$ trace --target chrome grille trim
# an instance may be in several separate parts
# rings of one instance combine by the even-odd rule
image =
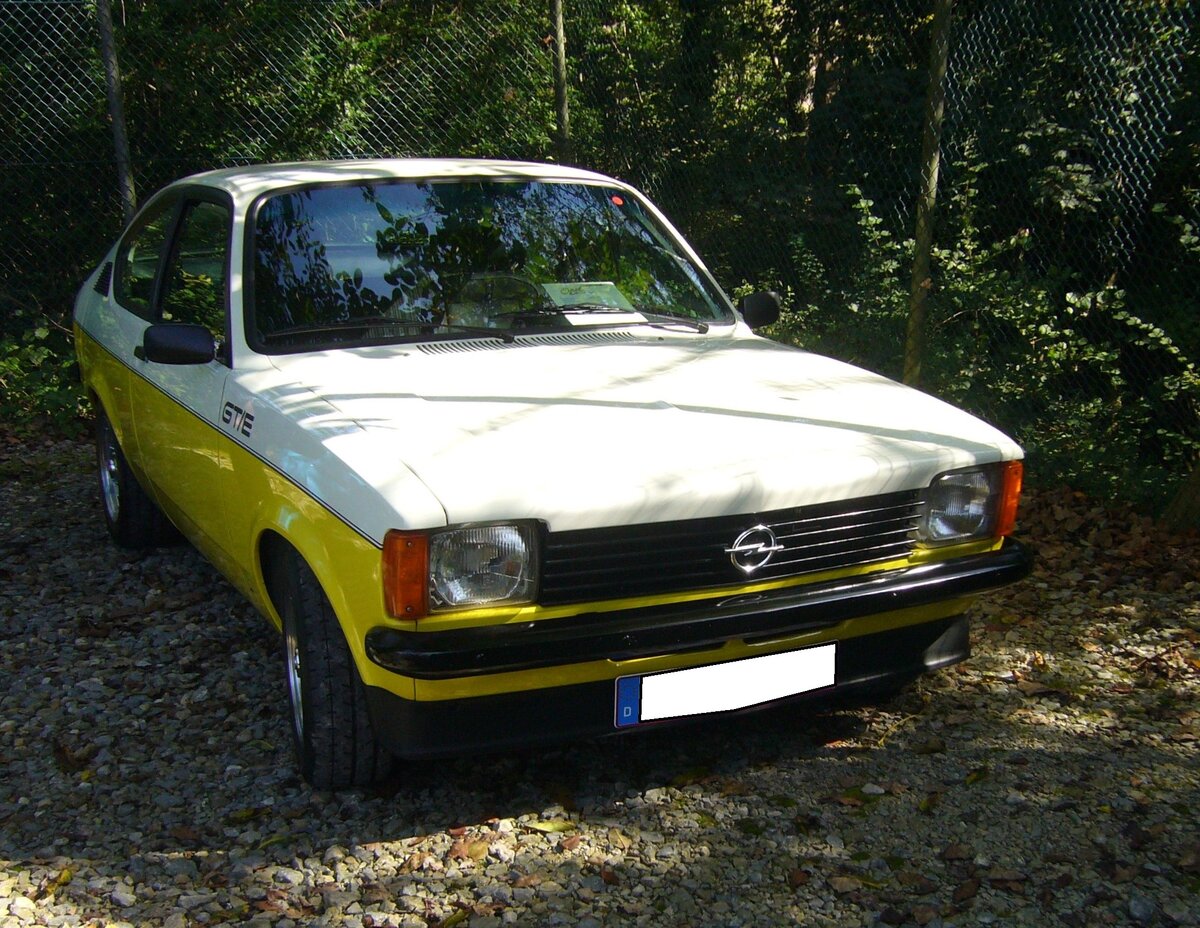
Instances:
[[[540,603],[548,605],[670,593],[866,566],[905,558],[912,552],[921,505],[920,492],[916,490],[771,512],[622,527],[549,533],[544,542]],[[733,565],[726,551],[740,533],[759,524],[770,528],[783,548],[766,564],[748,575]]]

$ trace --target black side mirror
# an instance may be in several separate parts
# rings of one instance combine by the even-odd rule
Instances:
[[[209,329],[202,325],[179,323],[161,323],[151,325],[144,333],[143,344],[134,354],[141,359],[156,363],[180,365],[205,364],[213,360],[216,353],[216,341]]]
[[[781,310],[779,294],[773,291],[759,291],[743,297],[739,300],[738,307],[746,324],[755,329],[768,325],[778,320]]]

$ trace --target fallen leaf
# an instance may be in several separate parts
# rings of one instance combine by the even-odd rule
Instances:
[[[954,843],[947,845],[940,854],[941,858],[948,861],[953,861],[970,860],[974,855],[973,849],[969,845],[958,843]]]
[[[911,893],[918,895],[926,895],[937,890],[937,884],[919,872],[913,871],[902,871],[896,875],[897,881]]]
[[[794,868],[789,872],[788,879],[789,885],[793,888],[798,888],[808,884],[811,879],[811,872],[800,868]]]
[[[727,796],[749,795],[751,791],[750,787],[745,783],[730,778],[726,778],[721,781],[719,785],[719,789],[722,795]]]
[[[966,881],[958,886],[953,893],[952,900],[955,905],[960,905],[976,896],[981,885],[978,879],[973,878]]]
[[[529,829],[543,833],[562,833],[575,830],[576,826],[573,822],[562,820],[545,820],[525,824]]]
[[[578,834],[567,836],[560,844],[560,848],[565,851],[573,851],[579,846],[582,841],[582,836]]]
[[[1017,893],[1024,893],[1027,876],[1019,871],[1008,868],[995,867],[987,873],[987,877],[992,887],[996,889]]]
[[[1022,679],[1017,682],[1017,688],[1023,694],[1031,697],[1044,695],[1067,696],[1069,695],[1064,689],[1041,682],[1030,679]]]
[[[984,766],[973,769],[969,772],[964,781],[966,785],[972,785],[985,779],[990,775],[990,771],[988,767]]]
[[[602,867],[600,871],[600,876],[603,882],[607,885],[618,885],[620,882],[620,875],[614,870],[607,867]]]
[[[391,893],[384,887],[378,884],[365,884],[360,891],[360,899],[363,903],[374,904],[389,901],[392,897]]]
[[[58,769],[65,773],[80,773],[87,769],[88,763],[99,753],[99,746],[94,744],[87,744],[77,749],[70,747],[62,738],[54,737],[51,743],[52,756]]]

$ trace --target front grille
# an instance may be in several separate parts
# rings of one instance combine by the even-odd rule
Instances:
[[[868,565],[907,557],[912,550],[921,503],[918,490],[762,513],[641,525],[550,533],[545,540],[540,603],[549,605],[658,594],[780,578]],[[769,527],[780,547],[765,565],[748,574],[734,565],[727,551],[744,531],[762,525]]]

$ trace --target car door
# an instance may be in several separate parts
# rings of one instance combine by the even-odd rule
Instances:
[[[151,320],[161,325],[192,324],[208,327],[218,342],[217,356],[203,364],[162,364],[138,357],[133,361],[130,393],[133,423],[141,466],[156,502],[189,539],[221,568],[228,559],[223,484],[229,461],[223,450],[220,423],[223,391],[231,370],[228,363],[228,287],[232,206],[221,194],[199,189],[185,193],[174,206],[168,238],[150,285],[142,284]],[[122,265],[131,276],[129,290],[137,288],[135,259]]]

